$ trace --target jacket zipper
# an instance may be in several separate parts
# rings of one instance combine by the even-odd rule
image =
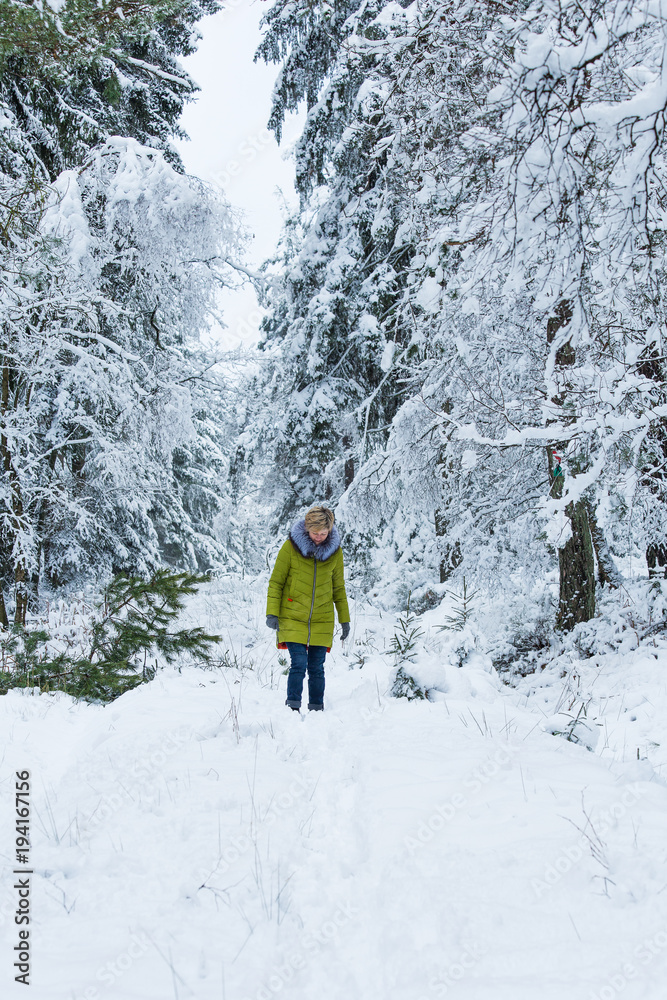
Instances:
[[[307,648],[310,644],[311,624],[312,615],[314,607],[315,594],[316,580],[316,573],[317,563],[315,557],[313,557],[314,561],[314,573],[313,588],[310,612],[308,622],[308,635]]]

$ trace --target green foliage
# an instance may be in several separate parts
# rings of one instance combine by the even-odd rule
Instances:
[[[198,20],[220,7],[216,0],[65,0],[57,12],[47,4],[34,4],[28,0],[0,0],[0,102],[9,108],[24,131],[28,154],[51,181],[65,168],[81,164],[89,149],[112,135],[130,136],[165,153],[167,159],[180,163],[169,139],[182,133],[178,122],[184,102],[197,87],[179,65],[176,57],[192,53],[198,36],[193,28]]]
[[[0,632],[0,662],[3,679],[8,669],[17,674],[29,674],[39,660],[39,649],[49,641],[50,635],[43,629],[28,631],[19,625],[13,625]]]
[[[575,715],[571,710],[558,713],[557,718],[564,720],[562,725],[552,723],[547,730],[553,735],[563,737],[569,742],[582,746],[593,752],[598,742],[600,731],[594,723],[588,721],[587,712],[588,704],[582,701]]]
[[[402,697],[411,700],[427,700],[427,694],[417,683],[413,677],[405,671],[404,667],[400,666],[397,671],[391,691],[392,696],[398,698]]]
[[[406,611],[399,617],[397,626],[390,645],[390,651],[396,658],[396,663],[413,662],[417,652],[417,641],[424,633],[417,623],[419,617],[410,610],[410,595],[408,595]]]
[[[417,641],[424,634],[418,623],[418,617],[410,608],[410,593],[405,612],[399,616],[398,623],[390,645],[390,651],[395,657],[397,669],[391,691],[392,697],[402,697],[411,700],[419,699],[424,701],[427,697],[426,693],[406,670],[404,665],[413,662],[417,653]]]
[[[104,593],[103,618],[94,625],[91,656],[121,664],[126,663],[133,669],[145,668],[147,655],[154,649],[162,656],[167,663],[172,663],[179,654],[186,652],[199,656],[207,663],[210,658],[209,647],[221,640],[219,636],[209,636],[200,628],[172,631],[170,627],[183,608],[185,598],[195,593],[199,585],[210,580],[207,575],[199,576],[184,572],[176,573],[160,569],[148,582],[137,577],[117,576]]]
[[[114,72],[105,83],[103,94],[106,101],[116,109],[120,104],[122,94],[122,90],[118,78]]]
[[[57,13],[46,4],[35,5],[28,0],[0,0],[0,58],[4,64],[8,59],[21,57],[25,71],[63,79],[76,66],[92,67],[107,55],[117,55],[116,47],[130,43],[139,44],[161,24],[169,24],[172,36],[178,20],[186,23],[218,8],[218,4],[210,1],[195,5],[179,0],[66,0]],[[187,53],[191,50],[183,38],[171,37],[173,50]]]
[[[469,591],[467,587],[466,579],[464,575],[463,580],[463,592],[461,596],[453,592],[449,592],[455,603],[452,615],[446,616],[442,625],[437,626],[439,631],[463,631],[471,617],[474,604],[474,600],[479,591]]]
[[[206,634],[202,628],[174,629],[175,622],[183,608],[186,597],[195,593],[200,584],[208,581],[209,577],[160,570],[148,580],[121,575],[115,578],[106,590],[96,618],[90,628],[85,651],[68,649],[53,655],[53,639],[46,630],[30,630],[17,625],[0,633],[0,694],[14,687],[37,687],[42,691],[61,690],[84,700],[108,702],[155,676],[160,659],[170,664],[183,654],[188,654],[206,664],[212,660],[211,647],[221,640],[219,636]]]

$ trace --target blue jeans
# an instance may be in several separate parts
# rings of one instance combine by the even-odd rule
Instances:
[[[309,709],[322,710],[325,684],[324,663],[328,647],[322,646],[307,646],[301,643],[287,642],[287,646],[290,654],[291,664],[287,682],[287,696],[286,705],[295,708],[300,708],[301,704],[304,678],[308,670],[308,679]]]

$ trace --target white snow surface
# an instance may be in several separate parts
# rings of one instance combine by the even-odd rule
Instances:
[[[273,1000],[427,1000],[441,996],[478,1000],[662,1000],[667,967],[667,788],[664,780],[667,650],[641,646],[563,663],[503,686],[485,657],[474,655],[457,667],[434,630],[419,661],[419,676],[436,685],[430,702],[389,697],[395,666],[387,651],[396,621],[360,603],[353,605],[353,630],[347,649],[337,636],[326,666],[325,712],[297,715],[284,706],[286,676],[264,622],[263,587],[218,580],[191,606],[190,620],[223,634],[226,667],[163,669],[155,679],[106,706],[84,704],[64,695],[13,691],[0,700],[3,739],[0,916],[2,997],[25,996],[25,987],[14,983],[14,784],[15,770],[32,771],[31,995],[39,1000]],[[586,721],[574,721],[596,750],[555,735],[573,718],[575,696],[588,704]],[[426,629],[438,620],[438,610],[423,616]]]

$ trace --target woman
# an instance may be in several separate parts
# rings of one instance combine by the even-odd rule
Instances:
[[[334,513],[326,507],[316,505],[292,526],[288,539],[280,549],[269,581],[266,614],[266,625],[277,630],[277,646],[289,649],[291,665],[288,677],[286,705],[296,711],[300,710],[304,678],[308,670],[309,710],[323,710],[324,679],[324,660],[333,643],[334,603],[342,626],[342,640],[346,640],[350,630],[350,617],[345,588],[343,557],[340,536],[334,525]]]

